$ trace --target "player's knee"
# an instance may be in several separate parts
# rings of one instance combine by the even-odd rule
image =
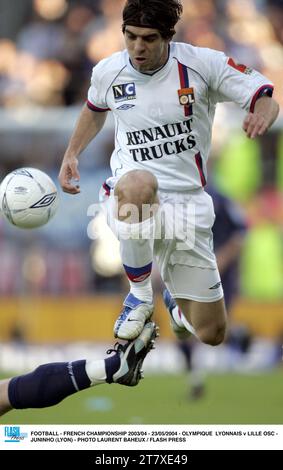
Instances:
[[[135,170],[129,172],[121,177],[115,188],[115,194],[118,198],[120,203],[127,203],[136,204],[138,207],[142,204],[152,204],[155,202],[158,185],[156,177],[151,173],[147,171],[143,170]]]
[[[226,325],[224,324],[220,324],[222,325],[217,325],[213,327],[205,328],[204,328],[197,332],[199,339],[204,343],[213,346],[217,346],[221,344],[224,340],[226,331]]]

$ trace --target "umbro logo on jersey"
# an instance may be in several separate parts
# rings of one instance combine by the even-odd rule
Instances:
[[[121,110],[125,110],[124,111],[132,108],[136,106],[134,105],[128,104],[124,104],[115,109]]]
[[[113,89],[114,96],[115,102],[125,100],[131,100],[136,98],[136,92],[135,83],[128,83],[126,84],[116,85],[112,87]]]

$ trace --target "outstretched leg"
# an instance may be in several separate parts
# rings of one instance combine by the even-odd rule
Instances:
[[[136,340],[123,345],[118,343],[106,353],[115,353],[105,360],[91,361],[80,360],[75,362],[51,363],[40,366],[31,373],[11,378],[0,382],[0,416],[11,409],[40,408],[52,406],[60,402],[68,396],[92,386],[104,383],[117,383],[129,386],[136,386],[142,376],[142,364],[148,352],[152,349],[157,332],[157,326],[152,322],[148,322]]]

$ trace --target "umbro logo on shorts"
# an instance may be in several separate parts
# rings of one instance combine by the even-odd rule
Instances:
[[[220,281],[213,286],[209,288],[209,290],[213,290],[219,288],[221,286],[221,282]]]

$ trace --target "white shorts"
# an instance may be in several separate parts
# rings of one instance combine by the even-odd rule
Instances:
[[[154,250],[154,256],[160,272],[161,277],[173,297],[192,300],[200,302],[213,302],[223,298],[223,290],[213,248],[213,241],[212,228],[215,218],[214,209],[212,199],[203,189],[181,192],[172,192],[158,191],[160,205],[159,210],[156,216]],[[113,189],[119,178],[109,178],[106,183],[111,191],[107,192],[104,187],[100,194],[100,199],[106,209],[109,226],[113,218],[115,202]]]

